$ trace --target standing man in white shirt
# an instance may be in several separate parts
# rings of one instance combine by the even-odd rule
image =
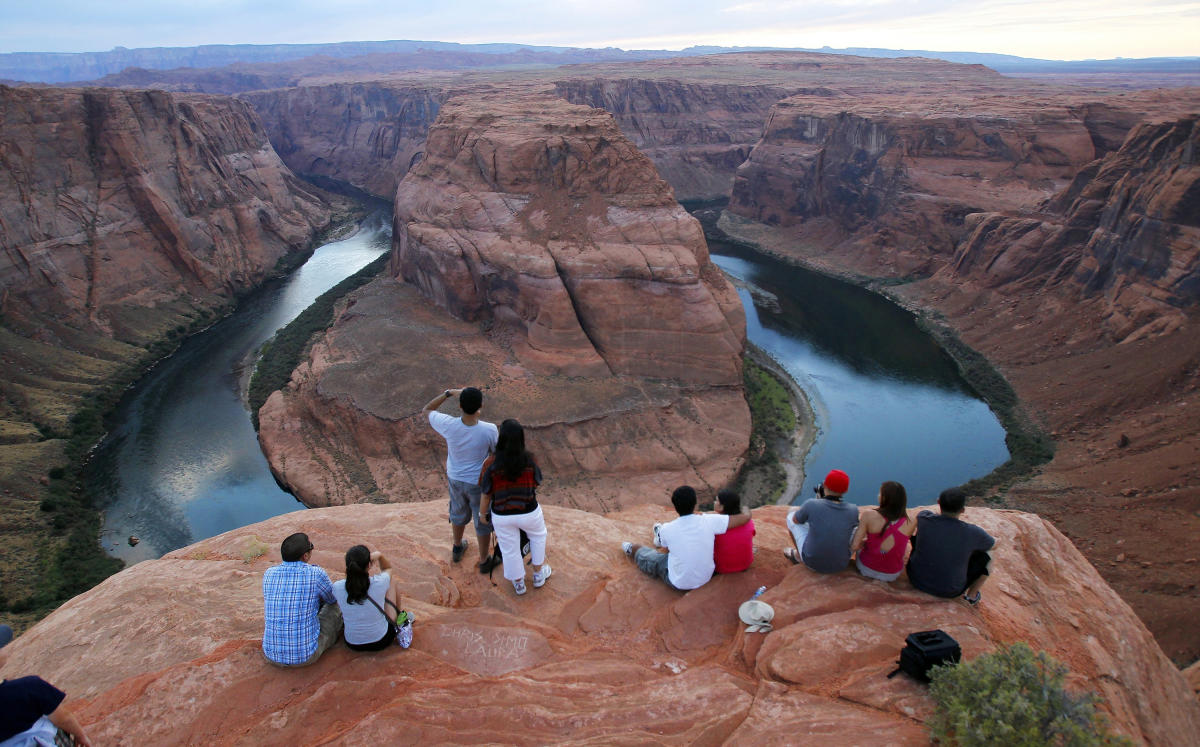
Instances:
[[[482,522],[479,516],[481,493],[478,482],[483,462],[494,449],[498,439],[498,426],[480,419],[482,404],[482,392],[474,386],[460,389],[446,389],[423,407],[430,424],[446,441],[448,451],[446,463],[449,489],[449,516],[453,537],[452,560],[457,563],[463,556],[468,543],[463,538],[465,527],[473,520],[477,536],[480,573],[488,573],[494,564],[490,554],[492,526]],[[452,397],[457,397],[463,414],[459,418],[436,411],[442,404]]]
[[[626,555],[631,557],[642,572],[660,579],[676,589],[685,591],[701,587],[710,580],[715,570],[714,553],[714,536],[747,523],[751,517],[748,511],[734,515],[694,513],[698,496],[693,488],[685,485],[675,489],[670,500],[680,517],[657,528],[656,542],[666,553],[628,542],[623,543],[622,547]]]

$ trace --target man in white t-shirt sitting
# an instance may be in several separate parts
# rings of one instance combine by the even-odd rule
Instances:
[[[490,558],[492,526],[479,520],[479,512],[481,494],[478,482],[483,463],[494,449],[498,439],[497,425],[479,419],[482,406],[482,392],[473,386],[460,389],[447,389],[424,406],[430,425],[445,438],[448,448],[446,467],[449,484],[449,516],[453,537],[452,560],[457,563],[461,560],[467,544],[463,537],[466,525],[474,520],[479,549],[479,571],[487,574],[498,561]],[[456,417],[436,411],[450,397],[457,397],[463,416]]]
[[[680,518],[657,527],[656,544],[666,552],[628,542],[622,544],[624,552],[631,557],[642,572],[662,580],[675,589],[684,591],[699,588],[710,580],[714,572],[714,537],[731,529],[746,524],[751,517],[748,511],[731,516],[720,514],[695,514],[697,499],[695,490],[687,485],[677,488],[670,498]]]

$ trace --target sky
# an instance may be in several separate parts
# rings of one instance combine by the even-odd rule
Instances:
[[[114,47],[190,46],[203,44],[294,43],[405,39],[468,43],[505,42],[536,45],[641,49],[679,49],[693,45],[918,49],[922,50],[988,52],[1052,59],[1106,59],[1115,57],[1200,56],[1200,0],[750,0],[393,0],[177,0],[173,4],[162,0],[0,0],[0,51],[105,51]]]

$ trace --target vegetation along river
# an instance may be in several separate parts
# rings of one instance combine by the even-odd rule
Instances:
[[[709,239],[715,262],[739,282],[751,340],[773,357],[798,381],[814,407],[819,433],[806,463],[807,481],[799,498],[806,497],[829,468],[840,467],[851,474],[851,500],[873,503],[879,482],[893,478],[907,485],[911,502],[931,502],[939,490],[985,474],[1007,458],[1003,429],[985,404],[971,393],[948,356],[916,325],[912,315],[875,294],[739,247]],[[110,433],[89,464],[88,481],[105,516],[102,542],[107,551],[131,564],[228,530],[303,507],[277,485],[260,450],[244,397],[246,373],[261,345],[325,291],[387,251],[390,241],[387,219],[375,215],[351,237],[321,246],[292,276],[253,295],[230,316],[189,340],[133,387],[118,406]],[[140,538],[136,547],[127,543],[130,535]]]
[[[89,462],[87,480],[105,520],[100,541],[106,550],[130,564],[165,553],[204,538],[304,507],[276,484],[261,450],[243,397],[247,375],[260,346],[331,287],[371,262],[390,248],[390,223],[382,212],[366,220],[352,236],[320,246],[303,265],[282,282],[273,283],[245,300],[233,314],[194,336],[131,388],[119,405],[109,433]],[[130,535],[140,538],[136,547],[127,543]]]

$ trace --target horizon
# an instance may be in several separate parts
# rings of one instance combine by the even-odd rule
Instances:
[[[104,53],[115,49],[176,48],[217,45],[321,44],[397,40],[596,49],[680,51],[694,46],[832,49],[862,48],[1004,55],[1058,61],[1072,61],[1200,56],[1200,2],[1188,0],[1149,0],[1133,8],[1111,0],[1066,0],[1051,6],[1029,0],[987,0],[967,6],[948,0],[826,0],[664,2],[650,9],[629,0],[614,0],[603,5],[590,0],[569,0],[559,3],[530,0],[502,4],[460,0],[437,7],[380,6],[367,0],[205,0],[178,9],[142,0],[106,7],[78,0],[50,0],[25,7],[8,7],[0,12],[0,53]]]

